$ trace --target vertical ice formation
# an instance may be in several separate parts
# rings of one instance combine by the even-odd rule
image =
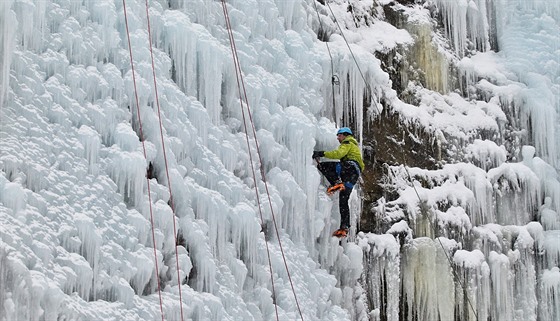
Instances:
[[[491,169],[497,167],[505,162],[507,158],[507,152],[503,146],[499,146],[494,142],[490,140],[485,140],[475,139],[471,144],[466,147],[466,158],[478,167],[486,171]]]
[[[535,157],[523,163],[506,163],[501,147],[476,141],[469,134],[479,129],[467,120],[477,119],[485,131],[497,134],[506,118],[499,106],[514,105],[516,112],[527,97],[530,107],[521,113],[521,124],[531,122],[538,155],[554,155],[554,113],[536,108],[555,97],[546,91],[547,80],[532,74],[521,80],[529,89],[518,94],[523,85],[508,82],[504,72],[498,70],[496,84],[478,83],[500,99],[466,104],[455,95],[424,95],[420,108],[406,109],[398,101],[376,57],[359,47],[371,39],[354,34],[349,40],[373,93],[369,93],[342,37],[333,34],[329,40],[341,85],[335,88],[335,102],[330,84],[330,59],[309,25],[317,26],[310,1],[227,1],[259,141],[267,142],[262,147],[262,164],[253,157],[258,179],[253,181],[249,154],[257,151],[251,127],[247,143],[226,30],[219,1],[154,1],[150,8],[155,66],[162,110],[163,138],[167,148],[171,181],[167,181],[155,101],[144,2],[126,1],[139,98],[136,105],[121,1],[2,1],[0,5],[1,45],[1,116],[0,237],[0,313],[7,319],[159,319],[158,280],[161,284],[164,314],[169,319],[180,319],[178,286],[180,282],[187,319],[274,319],[275,304],[282,320],[299,318],[276,237],[270,228],[271,208],[276,212],[282,241],[306,320],[366,319],[368,306],[374,319],[398,319],[400,288],[405,297],[409,319],[452,319],[455,312],[463,319],[474,320],[469,300],[480,318],[504,316],[517,320],[558,317],[558,216],[558,178]],[[419,187],[421,201],[406,181],[403,169],[395,170],[401,197],[386,204],[395,208],[393,220],[410,219],[411,226],[404,251],[399,253],[400,236],[358,235],[358,244],[339,245],[330,239],[330,230],[336,223],[336,203],[318,190],[321,181],[309,158],[314,145],[335,148],[334,127],[353,121],[359,137],[369,94],[401,107],[402,115],[428,126],[444,123],[460,143],[472,143],[467,153],[483,167],[446,166],[440,171],[410,171],[427,185]],[[490,40],[485,12],[489,3],[508,9],[507,2],[472,1],[437,2],[446,17],[446,29],[459,58],[473,50],[488,51]],[[557,6],[532,0],[521,7],[558,16]],[[544,195],[550,197],[540,214],[544,231],[534,224],[527,224]],[[499,20],[501,47],[507,48],[506,22]],[[260,170],[268,180],[272,203],[269,208]],[[452,281],[451,267],[457,267],[465,288]],[[265,227],[259,223],[257,196],[265,216]],[[276,293],[273,300],[269,271],[272,267]],[[148,204],[146,175],[150,180],[152,203]],[[138,107],[141,112],[144,135],[139,134]],[[171,210],[169,185],[173,188],[175,208]],[[272,256],[271,268],[267,263],[267,240]],[[152,235],[150,205],[154,208],[154,230]],[[142,153],[141,140],[146,144],[147,156]],[[494,196],[502,202],[493,207]],[[504,11],[513,18],[516,11]],[[366,291],[372,303],[365,302]]]
[[[550,269],[543,270],[542,278],[541,295],[540,297],[543,301],[543,305],[549,307],[549,309],[541,309],[539,312],[539,317],[543,320],[552,320],[557,319],[560,315],[560,311],[559,306],[560,305],[556,304],[558,295],[560,295],[560,270],[557,266]]]
[[[3,31],[0,37],[0,56],[2,57],[0,61],[0,104],[3,104],[4,99],[7,94],[9,83],[9,77],[12,52],[13,52],[15,31],[17,27],[17,21],[15,13],[11,9],[13,1],[3,1],[0,5],[0,26]]]
[[[545,200],[545,205],[550,208],[557,211],[560,210],[560,177],[555,169],[549,164],[544,161],[540,158],[535,156],[535,147],[531,146],[523,146],[522,148],[523,164],[532,169],[532,170],[540,180],[540,190],[542,194],[541,199]],[[549,202],[545,199],[550,198]]]
[[[557,32],[550,29],[558,27],[557,17],[559,8],[557,4],[528,1],[516,7],[505,1],[461,1],[455,2],[435,1],[444,19],[444,26],[456,55],[463,58],[458,65],[465,72],[473,72],[471,84],[484,95],[489,103],[485,109],[497,122],[496,134],[502,132],[508,123],[529,130],[516,133],[520,140],[506,143],[489,144],[476,139],[466,150],[466,157],[484,170],[473,180],[474,170],[467,171],[465,185],[475,193],[474,201],[464,209],[474,227],[471,231],[476,238],[464,237],[462,247],[481,249],[483,255],[458,252],[454,255],[456,262],[464,255],[464,259],[479,257],[479,267],[489,265],[488,278],[480,278],[469,286],[479,290],[487,288],[493,305],[478,302],[482,292],[472,297],[478,318],[506,319],[523,320],[557,317],[557,302],[549,301],[556,288],[557,231],[558,213],[558,175],[556,170],[558,158],[558,96],[552,93],[558,86],[558,78],[550,74],[550,70],[557,70],[558,62],[553,57],[554,50],[549,43],[557,43]],[[421,198],[428,200],[438,194],[436,186],[442,186],[444,181],[436,180],[437,174],[419,175],[418,179],[430,189],[419,188]],[[419,203],[409,187],[401,193],[401,205]],[[504,69],[486,69],[489,64],[503,60]],[[409,219],[418,221],[418,212],[414,205],[406,209],[414,216]],[[474,317],[468,308],[461,311],[465,319]],[[426,235],[419,226],[414,226],[414,235]],[[464,264],[457,269],[462,273],[470,269]],[[440,218],[450,218],[442,211],[436,210]],[[464,27],[477,22],[480,28]],[[532,39],[529,49],[523,39]],[[544,232],[539,224],[530,221],[540,219]],[[521,145],[530,141],[535,147]],[[464,295],[456,298],[465,303]],[[502,227],[487,223],[503,223]],[[520,307],[511,311],[510,305]],[[469,223],[459,223],[466,228]],[[517,229],[512,224],[524,226]],[[488,52],[491,48],[499,53]],[[452,133],[446,128],[445,135]]]
[[[539,180],[535,173],[523,164],[519,163],[506,163],[497,168],[488,171],[488,177],[494,188],[496,203],[496,223],[507,225],[512,224],[518,225],[527,223],[532,217],[532,209],[538,207],[538,201],[540,194],[540,187]]]
[[[433,31],[434,25],[430,17],[429,5],[422,9],[420,4],[412,6],[401,5],[399,2],[391,5],[385,13],[391,23],[397,27],[405,30],[406,35],[411,38],[399,45],[405,47],[407,51],[401,51],[395,56],[390,64],[397,63],[402,63],[402,67],[399,68],[397,81],[396,85],[404,89],[411,83],[418,82],[422,84],[425,88],[442,93],[447,93],[452,90],[453,79],[451,62],[449,59],[450,54],[440,48],[445,42],[442,35],[434,35]]]
[[[488,301],[484,299],[490,296],[490,269],[484,257],[483,253],[478,250],[471,252],[463,250],[458,250],[453,257],[454,264],[460,268],[464,276],[462,288],[458,289],[457,298],[459,319],[471,320],[484,319],[488,319],[490,305]]]
[[[539,215],[539,220],[544,230],[556,230],[560,229],[560,222],[558,213],[552,208],[552,201],[551,197],[546,197],[543,205],[539,208],[538,217]]]
[[[558,245],[559,237],[557,227],[558,217],[553,200],[558,183],[555,172],[550,170],[549,165],[534,155],[534,147],[526,146],[522,149],[524,158],[520,163],[504,163],[486,172],[476,166],[464,164],[445,165],[443,169],[430,171],[413,168],[406,171],[399,167],[391,167],[397,187],[401,185],[400,197],[384,205],[392,211],[387,213],[387,218],[396,222],[388,232],[396,233],[399,219],[406,219],[411,225],[414,239],[405,243],[406,250],[401,266],[403,273],[403,292],[409,305],[409,316],[417,316],[423,319],[430,319],[435,312],[415,303],[425,295],[434,302],[428,306],[435,306],[439,291],[453,289],[455,296],[444,296],[451,300],[444,303],[441,309],[461,314],[463,319],[474,320],[478,317],[497,319],[505,316],[515,320],[536,320],[538,315],[547,315],[551,307],[556,307],[558,302],[551,296],[554,290],[554,278],[544,278],[558,263]],[[424,276],[429,274],[433,267],[421,272],[414,257],[433,258],[439,250],[454,260],[453,268],[460,278],[451,278],[449,284],[440,286],[438,291],[420,288],[421,282],[414,280],[414,273]],[[420,236],[436,236],[442,234],[453,239],[454,246],[433,242]],[[415,188],[410,187],[408,181],[410,176],[415,181],[421,181],[422,185],[415,182]],[[520,307],[511,311],[510,305]],[[399,216],[394,209],[401,209]],[[532,221],[539,218],[541,224]],[[545,200],[541,207],[541,199]]]
[[[360,280],[364,288],[367,292],[369,303],[370,313],[376,321],[384,317],[388,320],[398,320],[399,304],[399,293],[401,272],[399,268],[399,263],[401,256],[399,252],[400,246],[397,239],[390,235],[380,235],[369,234],[365,235],[359,235],[358,244],[361,246],[364,253],[364,271]]]
[[[98,157],[99,157],[100,141],[99,134],[95,130],[85,125],[80,127],[79,132],[82,144],[84,147],[84,155],[88,162],[89,168],[88,173],[95,175],[97,172]]]
[[[559,69],[554,44],[559,42],[557,34],[558,24],[557,15],[560,9],[557,2],[526,1],[518,6],[513,6],[506,1],[435,1],[443,20],[445,30],[459,60],[456,64],[460,69],[459,82],[466,78],[466,92],[470,96],[476,91],[482,91],[482,95],[491,95],[499,98],[498,104],[511,115],[515,113],[519,116],[511,119],[518,126],[529,129],[528,133],[520,133],[524,142],[529,142],[536,147],[538,155],[554,167],[557,167],[559,134],[558,129],[559,120],[558,89],[560,85],[554,71]],[[500,63],[507,68],[495,70],[486,68],[491,61]]]
[[[489,26],[487,15],[487,0],[462,0],[455,2],[450,2],[442,0],[436,0],[437,7],[441,8],[442,18],[446,33],[453,46],[455,53],[460,57],[464,57],[468,51],[486,51],[490,49],[489,36],[488,32]]]
[[[513,292],[513,284],[511,281],[510,268],[510,262],[508,256],[492,251],[491,250],[489,257],[489,263],[491,279],[491,292],[492,300],[495,304],[495,308],[491,309],[490,317],[497,320],[501,318],[509,319],[513,319],[513,315],[511,307],[513,303],[513,299],[511,296]]]
[[[475,33],[491,39],[496,39],[496,43],[492,48],[488,46],[476,47],[479,52],[462,60],[460,65],[468,64],[471,59],[478,61],[479,67],[470,68],[463,70],[467,75],[466,77],[480,83],[477,76],[489,74],[484,62],[486,56],[504,63],[508,70],[499,70],[487,79],[499,86],[510,85],[495,92],[500,98],[502,107],[518,109],[521,127],[530,128],[528,140],[533,142],[538,154],[554,167],[558,167],[557,160],[560,152],[557,147],[560,136],[558,129],[560,107],[558,103],[558,89],[560,85],[558,78],[554,73],[559,67],[555,45],[560,40],[557,32],[559,24],[557,17],[560,10],[559,2],[537,1],[525,1],[517,6],[503,0],[493,1],[469,1],[468,7],[478,8],[473,13],[486,22],[477,24],[482,28],[474,28]],[[444,17],[447,22],[466,5],[466,1],[453,2],[437,1],[437,5],[445,12]],[[463,30],[462,25],[453,23],[445,30],[452,30],[451,35],[458,34]],[[483,37],[469,36],[462,39],[476,43]],[[512,86],[522,85],[521,90],[511,91]],[[497,56],[492,52],[484,53],[490,49],[497,51]],[[469,18],[468,9],[466,14],[458,14]]]
[[[554,316],[560,303],[552,298],[556,289],[557,244],[558,198],[558,99],[558,79],[550,70],[558,70],[558,62],[554,55],[558,51],[549,44],[557,42],[558,16],[560,7],[555,2],[527,1],[516,7],[505,1],[433,1],[442,15],[445,32],[459,62],[449,56],[467,77],[467,95],[480,94],[485,101],[472,104],[468,111],[480,106],[488,125],[480,126],[472,133],[462,121],[447,122],[453,110],[440,117],[439,110],[449,107],[456,111],[461,109],[454,93],[440,96],[420,90],[414,91],[420,100],[419,109],[396,105],[402,114],[427,127],[447,124],[440,128],[448,142],[454,141],[463,147],[453,148],[449,154],[461,161],[464,156],[477,166],[444,165],[443,169],[428,171],[411,168],[412,183],[407,172],[396,166],[389,168],[399,197],[379,206],[393,226],[388,231],[397,231],[396,226],[406,220],[412,228],[411,234],[417,238],[408,243],[410,253],[401,270],[413,271],[415,250],[423,249],[426,256],[432,258],[436,249],[419,246],[423,236],[435,237],[440,233],[455,240],[460,247],[450,251],[458,274],[465,287],[455,283],[455,317],[462,319],[495,319],[532,320]],[[433,311],[419,305],[409,312],[409,317],[432,315]],[[505,141],[506,135],[514,135],[516,139]],[[486,122],[478,115],[477,123]],[[472,197],[453,198],[458,194]],[[435,290],[428,300],[435,300]],[[441,227],[434,231],[429,224]],[[522,146],[529,141],[534,147]],[[454,223],[459,229],[449,228]]]
[[[408,309],[410,312],[408,316],[409,320],[416,318],[424,320],[440,317],[452,317],[453,313],[454,295],[454,288],[453,279],[450,266],[446,256],[442,251],[449,251],[453,248],[448,248],[442,249],[438,241],[424,237],[414,239],[410,244],[405,246],[403,270],[401,272],[403,291]]]

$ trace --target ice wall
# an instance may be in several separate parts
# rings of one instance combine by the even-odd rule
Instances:
[[[315,33],[310,1],[230,1],[226,3],[248,98],[242,106],[221,2],[211,1],[152,1],[147,9],[145,1],[14,1],[1,1],[1,90],[0,220],[0,320],[83,319],[255,320],[272,319],[341,320],[366,315],[365,305],[354,309],[355,297],[363,293],[357,281],[361,274],[361,251],[352,242],[343,248],[329,236],[339,220],[335,199],[329,198],[310,156],[314,148],[335,148],[335,128],[353,117],[356,131],[360,133],[366,88],[341,38],[333,43],[343,85],[336,106],[325,102],[331,82],[323,82],[330,62]],[[371,82],[373,75],[384,77],[374,56],[356,46],[356,55],[367,64],[362,70]],[[353,196],[353,208],[360,206]]]
[[[499,97],[504,109],[510,114],[517,113],[521,127],[530,129],[527,135],[521,139],[535,146],[538,152],[548,163],[557,168],[559,137],[558,129],[560,108],[558,95],[560,83],[557,74],[559,63],[557,57],[557,49],[560,5],[555,1],[521,1],[515,5],[504,0],[494,1],[435,1],[444,22],[445,32],[451,40],[456,54],[460,60],[459,65],[468,86],[473,85],[483,91]],[[487,65],[495,61],[506,67],[508,71],[488,69]],[[489,45],[489,39],[495,39],[496,43],[493,47]],[[489,81],[497,87],[486,85],[484,81]],[[512,90],[512,86],[521,86],[521,88]],[[481,75],[484,80],[479,82]]]
[[[445,39],[433,34],[432,45],[440,48],[451,64],[459,68],[459,77],[467,76],[466,90],[461,96],[454,93],[439,94],[426,90],[416,83],[407,87],[413,94],[416,106],[399,103],[392,104],[405,119],[433,132],[434,140],[449,147],[447,154],[454,164],[442,162],[437,170],[391,166],[387,167],[388,177],[398,196],[391,200],[379,199],[375,208],[383,232],[394,234],[402,243],[400,270],[407,272],[402,274],[400,303],[406,305],[397,319],[432,320],[439,313],[450,316],[441,319],[479,320],[484,319],[538,320],[557,317],[556,311],[560,303],[551,298],[556,290],[557,243],[558,204],[557,141],[558,121],[557,94],[557,78],[541,67],[547,65],[556,71],[558,63],[553,57],[554,50],[542,38],[556,39],[558,24],[558,5],[527,1],[516,7],[505,1],[432,1],[423,6],[441,18]],[[437,252],[447,255],[440,263],[456,275],[436,290],[429,287],[450,276],[440,271],[435,278]],[[395,5],[408,16],[410,24],[426,25],[421,11],[414,10],[414,4],[407,7]],[[375,320],[386,320],[385,314],[375,314]],[[451,293],[441,300],[439,292]],[[423,38],[417,35],[415,41],[422,42]],[[496,45],[490,44],[495,37],[498,41]],[[460,93],[463,88],[449,89]],[[423,284],[424,278],[433,282]],[[528,141],[535,146],[524,146]]]
[[[17,20],[15,19],[15,15],[11,9],[12,1],[3,1],[0,5],[0,18],[1,16],[0,25],[3,31],[0,37],[0,53],[1,57],[0,64],[0,104],[2,104],[7,93],[9,82],[9,76],[11,57],[12,51],[14,47],[14,39],[13,39],[17,25]]]
[[[509,121],[529,130],[516,134],[523,144],[530,144],[536,147],[538,155],[557,169],[559,137],[558,129],[559,119],[559,93],[557,48],[559,24],[558,20],[559,4],[554,1],[523,1],[515,5],[507,1],[474,1],[419,1],[412,5],[391,4],[392,16],[398,16],[397,23],[410,32],[414,40],[407,48],[403,58],[396,56],[395,60],[402,63],[400,85],[403,89],[419,81],[426,88],[444,93],[459,91],[470,98],[488,101],[494,100],[510,117]],[[402,94],[410,97],[410,88]]]
[[[419,104],[414,106],[401,102],[374,54],[410,44],[413,36],[385,22],[380,7],[391,1],[329,1],[333,12],[321,3],[318,19],[313,1],[227,1],[228,9],[248,96],[242,108],[221,2],[202,0],[149,2],[154,65],[152,69],[145,1],[126,1],[128,22],[124,20],[124,1],[39,1],[11,0],[0,3],[2,33],[0,145],[0,320],[82,319],[95,320],[179,319],[224,320],[306,320],[390,320],[477,319],[546,320],[559,318],[559,185],[554,163],[557,110],[537,108],[554,104],[556,85],[553,51],[542,51],[545,63],[530,66],[538,73],[527,74],[515,48],[506,48],[521,37],[513,27],[531,16],[545,39],[555,40],[558,11],[554,4],[536,1],[509,7],[505,1],[434,1],[443,15],[450,52],[437,45],[439,58],[462,59],[458,65],[476,94],[466,99],[456,92],[436,92],[416,85],[408,87]],[[361,140],[363,130],[387,106],[407,123],[430,129],[440,146],[449,146],[449,163],[436,170],[390,166],[389,189],[399,197],[376,202],[384,230],[374,233],[357,233],[355,223],[348,240],[340,243],[329,236],[339,223],[337,200],[324,194],[324,184],[309,156],[313,150],[336,148],[335,127],[352,123]],[[448,67],[434,62],[431,82],[444,89],[449,86]],[[501,52],[492,53],[490,29],[499,31]],[[324,24],[331,53],[317,37],[320,18]],[[352,221],[357,221],[360,206],[357,194],[352,194]],[[485,12],[500,12],[496,29]],[[340,84],[331,87],[332,73],[337,74]],[[154,73],[160,94],[155,98]],[[250,110],[256,130],[247,121]]]

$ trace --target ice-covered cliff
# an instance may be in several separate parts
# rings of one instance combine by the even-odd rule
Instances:
[[[559,110],[558,33],[560,5],[551,1],[508,2],[504,0],[440,1],[189,0],[185,1],[81,0],[6,0],[0,2],[0,320],[477,320],[552,320],[560,316],[560,255]],[[313,150],[336,148],[335,129],[343,125],[353,126],[369,160],[362,188],[351,196],[353,226],[349,239],[341,242],[329,236],[339,223],[337,199],[329,196],[310,156]],[[360,202],[370,185],[383,190],[372,202]],[[428,155],[430,166],[415,166],[421,155]],[[368,149],[374,137],[377,141],[376,162]],[[357,222],[371,219],[375,228],[362,228]]]

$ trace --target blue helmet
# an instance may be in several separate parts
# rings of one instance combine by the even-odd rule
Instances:
[[[350,128],[346,127],[344,127],[340,128],[337,132],[337,136],[338,134],[353,135],[353,133]]]

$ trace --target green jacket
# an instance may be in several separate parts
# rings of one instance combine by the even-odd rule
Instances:
[[[356,161],[359,166],[362,172],[364,168],[364,165],[360,149],[357,140],[352,136],[347,136],[339,145],[338,149],[324,152],[324,157],[332,159],[339,159],[342,161]]]

